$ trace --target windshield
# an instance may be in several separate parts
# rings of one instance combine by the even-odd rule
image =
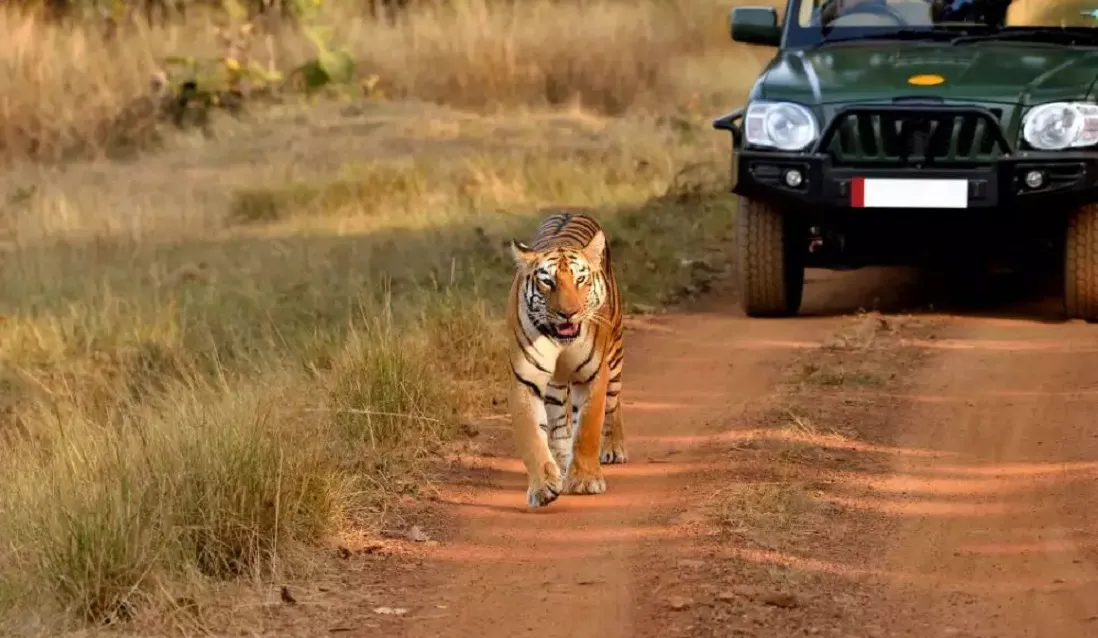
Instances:
[[[1098,41],[1098,0],[790,0],[789,15],[797,17],[788,32],[788,46],[800,46],[817,44],[825,41],[896,36],[913,39],[969,34],[995,34],[1006,35],[1011,32],[1062,31],[1080,32]]]

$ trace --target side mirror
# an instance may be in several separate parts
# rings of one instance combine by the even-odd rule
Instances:
[[[778,25],[778,18],[776,9],[772,7],[745,6],[733,8],[730,14],[730,33],[732,41],[769,46],[780,46],[781,38],[781,29]]]

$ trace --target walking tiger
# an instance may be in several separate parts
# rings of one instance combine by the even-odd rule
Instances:
[[[584,214],[565,212],[545,217],[529,245],[512,239],[511,247],[516,269],[508,300],[507,320],[511,335],[509,354],[512,377],[509,400],[514,437],[528,474],[527,503],[532,509],[553,503],[561,493],[598,494],[607,490],[601,465],[627,462],[620,395],[622,386],[623,332],[621,300],[605,234],[596,220]],[[565,403],[571,403],[570,416]]]

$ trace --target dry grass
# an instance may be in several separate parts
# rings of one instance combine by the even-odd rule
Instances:
[[[778,480],[773,482],[753,482],[740,484],[718,495],[716,499],[713,514],[722,533],[754,539],[760,539],[786,532],[793,519],[809,507],[810,503],[801,483],[789,480]]]
[[[742,72],[744,57],[759,63],[767,54],[729,44],[726,28],[726,11],[740,0],[677,3],[655,0],[639,3],[610,0],[495,2],[488,0],[461,0],[418,8],[394,24],[369,19],[359,2],[328,0],[309,21],[324,32],[326,46],[346,51],[356,62],[354,83],[343,92],[358,97],[412,98],[487,111],[505,106],[550,106],[575,102],[600,113],[616,114],[634,110],[721,109],[754,78]],[[214,31],[220,26],[235,34],[241,22],[216,14],[193,14],[187,23],[152,27],[134,22],[104,41],[101,26],[80,23],[59,25],[0,7],[0,80],[9,90],[0,105],[0,155],[9,160],[30,155],[49,160],[79,154],[119,153],[164,141],[164,126],[157,120],[149,79],[164,67],[167,56],[191,56],[217,73],[225,73],[223,62],[229,57],[289,76],[300,65],[318,57],[314,44],[300,29],[260,23],[246,43],[237,37],[229,48]],[[281,100],[297,99],[283,92]]]
[[[163,132],[163,124],[132,109],[147,96],[147,78],[166,54],[220,55],[205,22],[121,31],[107,43],[88,24],[55,25],[0,9],[0,77],[10,89],[0,108],[0,155],[10,164],[0,180],[0,538],[0,627],[6,635],[40,635],[91,622],[132,620],[139,627],[185,625],[186,605],[226,579],[260,581],[308,568],[310,548],[340,530],[377,531],[396,494],[414,494],[425,482],[423,462],[451,437],[462,414],[489,409],[500,379],[502,301],[512,271],[504,242],[530,233],[540,208],[588,206],[607,226],[628,303],[657,307],[703,291],[722,271],[733,212],[725,195],[727,139],[709,129],[709,119],[748,86],[763,56],[725,46],[724,7],[698,4],[587,2],[577,4],[536,1],[511,5],[468,2],[418,11],[396,25],[382,25],[328,5],[319,18],[334,27],[331,40],[352,49],[362,78],[374,72],[387,96],[420,98],[423,102],[376,99],[304,101],[285,96],[239,120],[216,118],[208,135]],[[268,41],[277,68],[288,69],[311,56],[303,35],[283,30]],[[147,149],[160,140],[159,150],[122,163],[105,160],[106,151]],[[93,161],[52,162],[90,149]]]
[[[877,371],[864,369],[850,369],[844,365],[823,365],[808,363],[803,366],[801,372],[803,383],[814,385],[829,387],[870,386],[879,386],[886,382],[887,378]]]

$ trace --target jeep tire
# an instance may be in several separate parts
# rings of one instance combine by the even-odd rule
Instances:
[[[1064,307],[1067,318],[1098,322],[1098,205],[1090,204],[1081,207],[1069,214],[1067,221],[1064,256]]]
[[[803,234],[794,218],[764,203],[740,196],[737,214],[737,255],[741,302],[745,314],[751,317],[779,317],[796,315],[800,309],[803,293],[806,243],[799,240]]]

